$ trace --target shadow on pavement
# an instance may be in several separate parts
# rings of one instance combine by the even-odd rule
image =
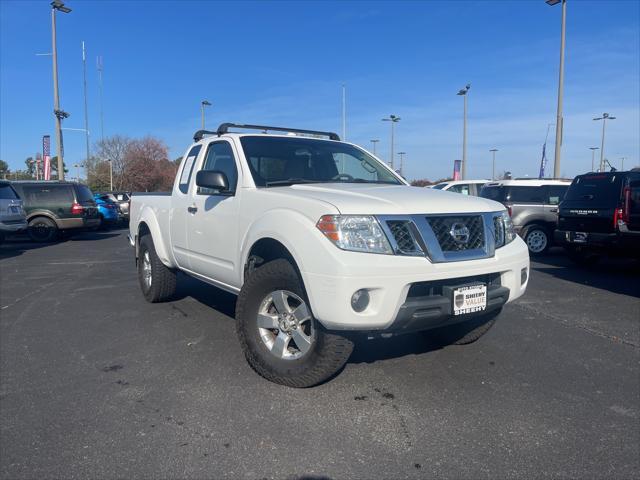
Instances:
[[[430,339],[425,335],[420,332],[403,334],[389,338],[378,338],[369,340],[364,336],[358,336],[354,338],[354,350],[347,363],[373,363],[378,361],[402,357],[409,355],[418,355],[428,353],[443,348],[443,344]]]
[[[640,297],[640,261],[626,258],[602,257],[596,265],[588,266],[578,265],[571,261],[560,249],[542,257],[532,257],[531,268],[534,271],[548,274],[560,279],[594,287],[615,293],[629,296]]]
[[[29,237],[25,234],[14,234],[6,238],[4,243],[0,244],[0,259],[7,259],[21,255],[27,251],[50,246],[70,241],[88,241],[103,240],[114,237],[119,236],[121,233],[95,232],[80,232],[75,234],[62,233],[56,241],[45,243],[31,241]]]
[[[235,318],[235,312],[236,296],[230,293],[216,287],[184,274],[180,273],[178,275],[177,291],[174,299],[179,300],[186,297],[190,297],[207,306],[233,319]]]

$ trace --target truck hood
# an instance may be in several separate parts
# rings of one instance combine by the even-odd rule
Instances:
[[[281,192],[286,189],[286,193],[291,196],[317,200],[331,204],[342,214],[364,214],[373,215],[451,213],[469,213],[492,212],[504,210],[504,205],[487,199],[427,188],[396,185],[339,183],[328,183],[326,184],[300,184],[284,187],[275,187]]]

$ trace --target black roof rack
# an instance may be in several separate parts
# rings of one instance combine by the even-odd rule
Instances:
[[[217,135],[219,136],[228,133],[229,128],[249,129],[253,130],[274,131],[311,134],[325,136],[332,140],[340,141],[340,137],[334,132],[328,132],[302,129],[279,127],[256,125],[252,125],[228,123],[223,123],[218,128],[216,132],[204,130],[198,130],[194,135],[194,141],[199,141],[207,135]]]

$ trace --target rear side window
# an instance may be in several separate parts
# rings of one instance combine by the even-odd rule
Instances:
[[[509,188],[509,196],[508,200],[512,202],[533,203],[544,203],[544,187],[532,187],[526,186],[518,187],[514,186]]]
[[[546,202],[551,205],[558,205],[563,199],[565,195],[569,185],[549,185],[547,188],[547,197]]]
[[[77,201],[81,203],[93,201],[94,199],[93,195],[91,191],[87,186],[83,185],[77,185],[76,187]]]
[[[40,206],[61,205],[73,203],[74,199],[71,185],[36,185],[32,186],[24,186],[24,200],[29,204]]]
[[[591,175],[579,176],[575,178],[566,194],[565,200],[578,201],[597,201],[604,205],[614,205],[618,203],[621,197],[621,191],[622,175],[598,175]]]
[[[446,191],[460,193],[466,195],[470,195],[470,185],[468,184],[456,184],[458,185],[454,185]]]
[[[480,192],[481,197],[500,202],[504,201],[504,187],[498,186],[483,186]]]
[[[230,144],[227,141],[211,143],[207,151],[206,159],[203,164],[202,170],[213,170],[223,172],[227,177],[230,191],[234,193],[237,183],[237,172],[235,160]],[[214,194],[219,192],[202,189],[199,189],[198,193],[207,194]]]
[[[195,145],[189,152],[186,159],[183,163],[183,168],[180,177],[179,185],[179,189],[182,193],[186,194],[188,191],[190,181],[195,161],[201,149],[201,145]]]
[[[9,199],[10,200],[17,199],[19,198],[15,191],[13,189],[10,184],[6,184],[4,185],[0,185],[0,199],[5,200]]]

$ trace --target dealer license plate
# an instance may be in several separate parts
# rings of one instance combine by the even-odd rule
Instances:
[[[487,290],[486,285],[471,285],[457,288],[453,290],[453,312],[455,316],[459,315],[472,313],[482,311],[486,309],[487,299]]]

